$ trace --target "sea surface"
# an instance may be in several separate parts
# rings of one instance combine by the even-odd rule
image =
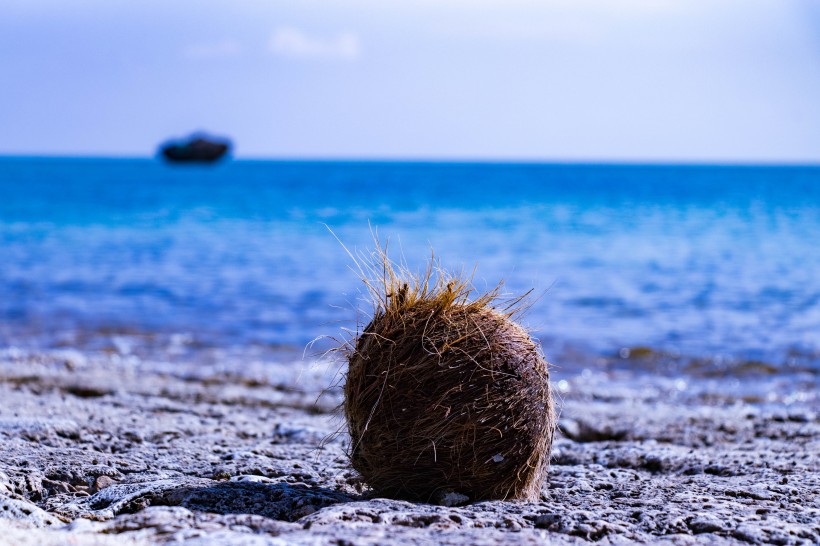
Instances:
[[[127,352],[157,344],[167,353],[205,347],[258,347],[303,349],[318,338],[315,348],[329,347],[365,322],[372,307],[350,254],[363,259],[375,248],[374,232],[393,257],[414,271],[423,269],[433,250],[445,269],[471,274],[478,293],[493,288],[501,279],[509,297],[533,290],[530,305],[522,320],[542,342],[547,356],[598,358],[663,355],[712,362],[730,361],[779,368],[798,367],[816,374],[820,367],[820,167],[351,162],[231,161],[211,166],[168,165],[153,159],[0,158],[0,347],[40,348],[71,347]]]

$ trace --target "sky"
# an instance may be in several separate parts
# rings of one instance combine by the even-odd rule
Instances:
[[[202,130],[233,139],[236,158],[269,158],[776,163],[820,163],[820,3],[816,0],[303,0],[291,1],[133,0],[3,0],[0,10],[0,155],[153,156],[160,141]]]

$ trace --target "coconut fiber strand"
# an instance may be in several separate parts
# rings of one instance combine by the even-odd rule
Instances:
[[[381,251],[378,279],[365,279],[377,304],[371,322],[349,343],[344,409],[351,439],[350,452],[351,463],[378,495],[431,502],[453,493],[466,496],[468,500],[537,498],[547,469],[555,424],[547,363],[538,346],[513,318],[521,300],[508,301],[499,309],[498,289],[471,300],[470,282],[430,268],[418,279],[397,271]]]

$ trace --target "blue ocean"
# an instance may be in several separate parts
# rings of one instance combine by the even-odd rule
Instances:
[[[330,346],[366,320],[372,306],[349,252],[358,257],[389,241],[389,254],[412,270],[422,270],[433,251],[444,269],[472,275],[477,292],[492,289],[501,279],[510,297],[532,290],[529,308],[521,319],[542,343],[548,358],[559,361],[653,355],[712,362],[754,362],[762,366],[820,371],[820,167],[261,161],[232,161],[210,166],[180,166],[149,159],[2,158],[0,166],[0,346],[30,348],[77,347],[84,350],[154,351],[164,356],[218,347],[300,351]]]

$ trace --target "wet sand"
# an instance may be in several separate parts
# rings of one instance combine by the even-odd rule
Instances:
[[[750,373],[735,379],[637,372],[605,362],[563,365],[553,376],[561,402],[560,428],[548,477],[538,502],[484,502],[452,507],[373,498],[346,462],[344,424],[334,410],[341,403],[340,388],[325,389],[340,377],[333,363],[307,363],[296,355],[275,361],[214,354],[212,358],[165,362],[110,352],[42,351],[0,350],[0,544],[229,544],[560,544],[649,542],[663,544],[820,544],[820,423],[816,403],[817,377]],[[751,387],[744,390],[731,386],[739,381]]]

